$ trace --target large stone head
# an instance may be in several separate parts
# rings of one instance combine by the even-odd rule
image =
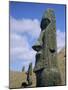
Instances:
[[[40,35],[36,43],[35,42],[35,46],[34,44],[32,48],[36,51],[39,51],[42,47],[43,42],[42,41],[42,40],[44,33],[43,31],[46,30],[46,29],[49,25],[51,29],[51,26],[55,31],[55,22],[56,22],[55,18],[55,14],[53,9],[47,9],[44,13],[42,17],[41,24],[40,22],[41,31]]]

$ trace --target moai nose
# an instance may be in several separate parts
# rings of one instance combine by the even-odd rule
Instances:
[[[42,49],[43,41],[44,32],[42,30],[41,33],[37,41],[32,47],[34,50],[38,52],[39,51]]]
[[[37,41],[34,46],[32,46],[33,49],[38,52],[38,50],[39,52],[42,47],[41,42],[42,41]]]

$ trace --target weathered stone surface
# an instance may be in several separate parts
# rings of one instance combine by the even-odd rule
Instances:
[[[37,42],[32,48],[36,51],[37,51],[36,57],[36,61],[34,71],[36,74],[37,83],[36,86],[48,86],[61,85],[61,80],[59,71],[57,63],[57,51],[56,36],[56,23],[55,14],[53,10],[51,9],[47,9],[49,10],[45,11],[41,21],[40,28],[41,26],[41,32],[40,37],[39,37]]]
[[[42,87],[49,86],[56,86],[61,85],[61,81],[60,74],[56,68],[47,69],[43,68],[45,69],[38,70],[36,73],[36,78],[37,80],[36,85],[37,87],[41,87],[44,86]]]

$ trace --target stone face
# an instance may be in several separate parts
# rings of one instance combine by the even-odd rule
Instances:
[[[56,41],[56,23],[55,14],[53,10],[51,9],[47,9],[49,10],[45,11],[41,21],[40,28],[41,26],[41,32],[39,37],[36,43],[32,48],[36,51],[37,51],[36,57],[36,61],[34,71],[36,74],[37,84],[35,85],[40,86],[48,86],[61,85],[60,83],[61,81],[59,72],[57,62],[57,48],[56,44],[57,46]]]

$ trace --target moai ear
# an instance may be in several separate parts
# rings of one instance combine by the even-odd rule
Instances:
[[[39,51],[42,49],[43,41],[44,40],[42,40],[44,35],[42,34],[44,34],[43,30],[40,34],[40,35],[37,41],[32,47],[34,50],[38,52]]]
[[[40,26],[43,31],[48,25],[49,25],[50,21],[48,18],[44,18],[46,19],[42,19],[41,24]]]

